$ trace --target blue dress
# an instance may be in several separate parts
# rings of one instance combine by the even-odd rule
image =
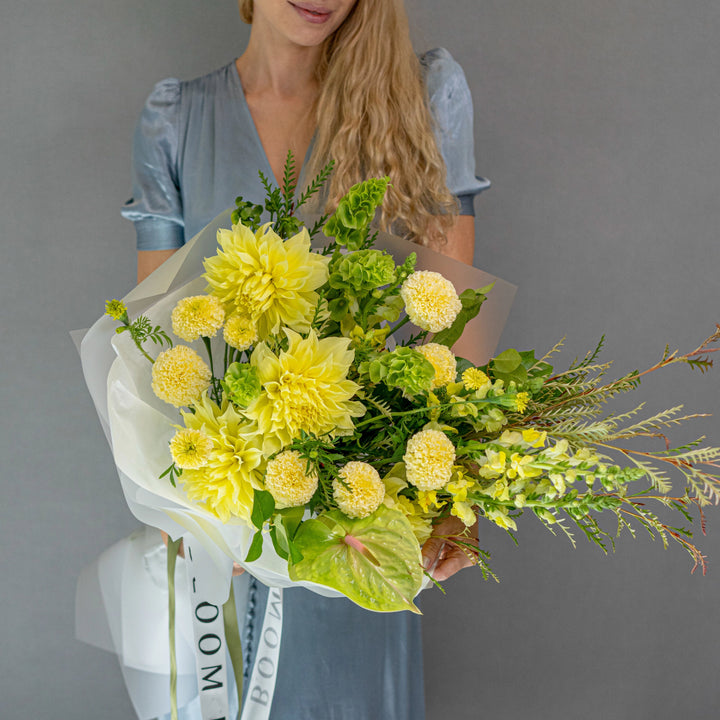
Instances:
[[[141,114],[134,137],[133,198],[124,206],[123,215],[135,223],[138,250],[177,249],[221,212],[234,205],[236,195],[260,203],[265,195],[257,171],[273,176],[250,113],[234,62],[193,81],[163,80],[155,86]],[[423,673],[420,620],[410,613],[377,614],[366,611],[345,599],[327,599],[302,588],[284,590],[284,623],[277,683],[271,711],[271,720],[424,720]],[[446,50],[438,49],[421,56],[438,143],[447,167],[447,186],[460,200],[461,214],[473,214],[473,197],[490,185],[474,174],[472,102],[463,71]],[[240,611],[246,678],[253,662],[268,590],[254,579],[249,583],[248,602]],[[181,711],[181,718],[188,720],[200,717],[196,701]]]

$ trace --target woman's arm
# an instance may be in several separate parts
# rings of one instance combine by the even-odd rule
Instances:
[[[475,239],[475,218],[471,215],[458,215],[453,225],[446,233],[446,243],[430,243],[430,248],[447,256],[470,265],[473,263]]]
[[[169,250],[139,251],[137,261],[137,282],[140,283],[171,256],[176,252],[176,248]]]

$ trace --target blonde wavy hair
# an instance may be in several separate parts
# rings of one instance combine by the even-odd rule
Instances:
[[[346,20],[325,43],[317,71],[321,89],[316,109],[317,133],[306,176],[310,179],[332,159],[335,164],[328,191],[326,211],[332,211],[340,198],[352,185],[368,177],[390,176],[392,185],[383,203],[380,226],[423,244],[433,241],[442,241],[458,210],[456,201],[446,186],[446,167],[437,145],[420,65],[412,46],[403,0],[358,0]],[[241,19],[252,24],[254,0],[239,0]]]

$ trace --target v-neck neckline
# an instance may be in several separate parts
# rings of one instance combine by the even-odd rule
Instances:
[[[242,120],[250,129],[257,149],[265,166],[262,172],[281,189],[282,185],[277,179],[273,171],[248,104],[237,67],[237,58],[230,63],[228,68],[232,76],[232,84],[238,101],[238,106],[243,116]],[[296,197],[303,187],[305,171],[315,143],[316,132],[314,132],[307,149],[299,174],[295,192]]]

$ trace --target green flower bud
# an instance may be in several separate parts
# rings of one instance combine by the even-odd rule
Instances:
[[[393,258],[387,253],[372,249],[366,249],[341,256],[335,268],[331,268],[329,282],[332,287],[338,289],[349,289],[356,295],[362,295],[395,281],[395,264]]]
[[[410,348],[404,347],[398,347],[394,351],[380,354],[379,358],[370,362],[368,368],[368,373],[373,383],[383,382],[386,386],[400,388],[406,395],[413,395],[430,390],[435,371],[431,363],[420,353]]]
[[[221,382],[224,391],[229,400],[239,407],[246,407],[259,396],[262,388],[261,384],[254,367],[247,363],[236,363],[230,365],[225,376]]]

